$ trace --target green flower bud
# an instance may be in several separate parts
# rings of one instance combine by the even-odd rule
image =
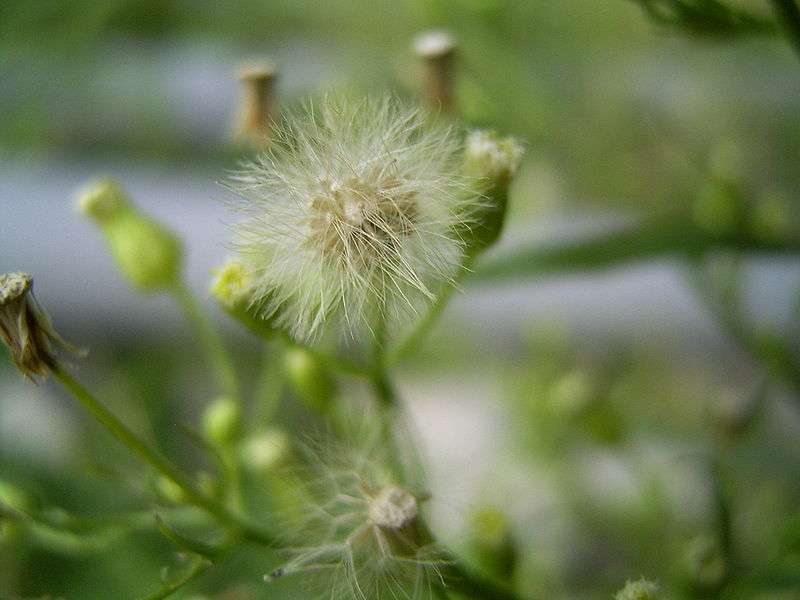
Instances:
[[[219,446],[228,446],[238,438],[241,432],[241,412],[237,403],[229,397],[221,396],[212,401],[206,408],[202,418],[203,430],[207,438]]]
[[[181,245],[175,235],[160,224],[140,212],[132,205],[119,185],[111,180],[99,180],[89,184],[79,191],[76,206],[79,211],[95,220],[103,232],[112,254],[121,270],[133,285],[142,291],[149,291],[166,288],[175,285],[179,279],[182,255]]]
[[[295,347],[286,352],[285,359],[285,366],[288,379],[298,396],[303,400],[313,409],[321,413],[325,413],[331,405],[331,401],[336,392],[335,381],[321,362],[307,349],[300,347]]]
[[[475,178],[483,194],[483,203],[474,215],[476,221],[462,231],[462,236],[465,241],[468,254],[474,256],[491,245],[498,239],[503,226],[506,210],[509,185],[519,166],[523,152],[522,147],[512,136],[498,141],[495,132],[475,131],[467,137],[463,172],[468,176]]]
[[[229,258],[223,265],[212,270],[213,277],[210,287],[210,292],[224,309],[246,327],[258,335],[265,336],[272,336],[275,331],[272,325],[272,319],[259,316],[250,306],[253,295],[254,276],[241,262]]]
[[[660,600],[660,596],[658,593],[658,585],[643,578],[636,581],[628,581],[623,589],[615,594],[614,600]]]
[[[290,447],[290,441],[288,435],[280,429],[270,428],[255,434],[244,441],[240,450],[243,464],[253,471],[263,473],[268,472],[280,464],[287,457]]]

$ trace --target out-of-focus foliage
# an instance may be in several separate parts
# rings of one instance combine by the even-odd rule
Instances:
[[[405,368],[399,387],[439,429],[430,438],[436,451],[464,458],[441,494],[481,478],[478,462],[487,455],[492,460],[465,510],[450,505],[443,510],[460,524],[445,542],[470,557],[475,567],[514,586],[523,598],[607,599],[640,576],[659,582],[659,595],[672,600],[796,600],[800,582],[800,401],[800,307],[794,270],[768,285],[758,267],[776,255],[780,266],[796,266],[800,224],[800,69],[767,1],[601,0],[592,2],[496,0],[319,0],[125,0],[56,2],[5,0],[0,3],[0,155],[44,164],[101,161],[109,156],[162,173],[198,168],[219,178],[243,156],[227,139],[238,96],[233,68],[241,58],[269,54],[279,65],[278,91],[283,108],[337,86],[362,94],[389,87],[408,97],[419,95],[419,75],[409,43],[420,30],[445,27],[458,41],[457,105],[466,123],[523,137],[527,148],[519,179],[511,187],[505,243],[511,248],[477,265],[465,293],[503,292],[518,281],[546,295],[555,283],[574,282],[578,297],[599,281],[601,268],[642,269],[653,262],[687,278],[685,307],[652,300],[663,314],[641,317],[627,297],[647,293],[645,284],[594,304],[583,302],[577,322],[558,327],[562,314],[539,313],[499,341],[477,323],[492,306],[480,305],[467,322],[451,319]],[[150,474],[51,388],[25,388],[0,359],[0,597],[134,598],[196,573],[197,565],[183,555],[217,544],[179,489]],[[211,392],[194,340],[158,333],[122,314],[101,340],[69,339],[92,347],[80,370],[122,418],[215,494],[224,485],[232,455],[242,462],[243,503],[251,515],[268,522],[281,491],[270,486],[294,447],[289,435],[335,413],[330,396],[364,393],[332,376],[332,365],[315,356],[268,349],[266,361],[250,338],[234,337],[248,418],[231,409],[230,398]],[[245,544],[174,595],[186,599],[305,598],[301,582],[285,577],[266,586],[260,578],[286,558],[269,549]],[[467,447],[451,447],[452,439],[473,433],[468,409],[478,406],[480,426]],[[609,328],[586,326],[607,317],[616,302],[626,314]],[[490,448],[479,445],[494,418],[505,425]],[[522,294],[493,312],[505,315],[534,301]],[[778,315],[757,311],[755,299],[780,300]],[[231,454],[210,453],[201,433]],[[143,339],[126,339],[119,323],[135,328]],[[80,306],[49,307],[55,313],[79,312]],[[16,199],[3,197],[0,211],[12,210]],[[560,219],[551,231],[543,227],[554,214]]]
[[[777,29],[774,22],[757,13],[715,0],[632,0],[641,6],[657,23],[697,35],[727,37],[768,33],[774,33]]]

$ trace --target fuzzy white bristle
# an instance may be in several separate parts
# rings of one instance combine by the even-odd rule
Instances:
[[[243,200],[237,205],[247,218],[233,226],[234,246],[239,259],[253,274],[252,307],[301,342],[313,341],[325,324],[334,322],[342,332],[355,336],[373,328],[378,321],[390,327],[408,322],[436,294],[438,286],[456,276],[465,254],[458,233],[480,202],[479,194],[470,193],[460,170],[463,158],[461,141],[451,127],[435,124],[420,110],[402,107],[394,98],[354,102],[326,99],[321,107],[288,119],[276,132],[276,141],[258,162],[237,174],[229,185]]]

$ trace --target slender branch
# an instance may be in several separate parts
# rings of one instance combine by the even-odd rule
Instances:
[[[179,572],[174,578],[163,583],[159,589],[152,593],[140,598],[139,600],[161,600],[167,598],[179,589],[196,578],[206,569],[212,564],[205,560],[197,558],[185,569]]]
[[[442,569],[447,587],[461,594],[480,600],[520,600],[518,595],[493,581],[468,570],[456,562],[448,565]]]
[[[800,10],[794,0],[771,0],[774,10],[797,54],[800,58]]]
[[[83,407],[119,441],[146,463],[175,484],[182,490],[190,502],[215,517],[218,521],[239,532],[247,539],[254,542],[270,545],[272,541],[271,536],[260,528],[248,522],[221,503],[203,493],[192,480],[129,428],[75,379],[58,367],[52,373]]]
[[[497,256],[478,264],[469,282],[484,284],[506,279],[540,277],[555,273],[562,274],[591,270],[639,260],[646,260],[665,255],[699,256],[718,249],[779,254],[793,254],[800,251],[800,244],[795,240],[773,242],[760,239],[744,231],[713,234],[694,223],[690,215],[684,212],[646,218],[587,238],[536,244]]]
[[[771,378],[781,381],[792,389],[796,400],[800,403],[800,361],[788,343],[778,340],[769,345],[762,343],[743,323],[737,310],[717,294],[707,279],[696,265],[692,265],[692,283],[706,306],[717,321],[741,346],[754,360],[762,364]]]
[[[474,261],[474,257],[468,257],[462,267],[460,273],[451,281],[446,282],[428,311],[410,333],[386,358],[387,364],[393,364],[401,360],[417,347],[425,335],[429,332],[432,325],[437,320],[455,292],[460,289],[459,284],[467,275],[471,274]]]
[[[195,296],[185,284],[179,283],[171,289],[187,318],[194,328],[207,352],[222,392],[238,403],[240,398],[238,381],[234,367],[229,355],[218,332],[200,306]]]

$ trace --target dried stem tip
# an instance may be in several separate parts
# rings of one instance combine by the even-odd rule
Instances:
[[[46,377],[49,373],[61,367],[55,351],[57,347],[72,352],[78,352],[75,348],[66,342],[54,331],[50,317],[33,297],[33,280],[27,273],[15,272],[0,276],[0,336],[4,344],[9,348],[12,360],[27,379],[33,380],[34,376]]]
[[[259,148],[265,148],[273,132],[272,125],[272,119],[274,104],[273,88],[277,72],[276,67],[271,63],[262,61],[243,65],[239,70],[239,79],[243,86],[243,96],[236,131],[236,137]]]
[[[415,53],[423,60],[425,66],[424,81],[426,101],[432,108],[447,114],[454,112],[455,108],[454,73],[454,66],[456,50],[456,44],[452,36],[446,32],[440,31],[430,31],[421,34],[415,38],[413,45]]]

